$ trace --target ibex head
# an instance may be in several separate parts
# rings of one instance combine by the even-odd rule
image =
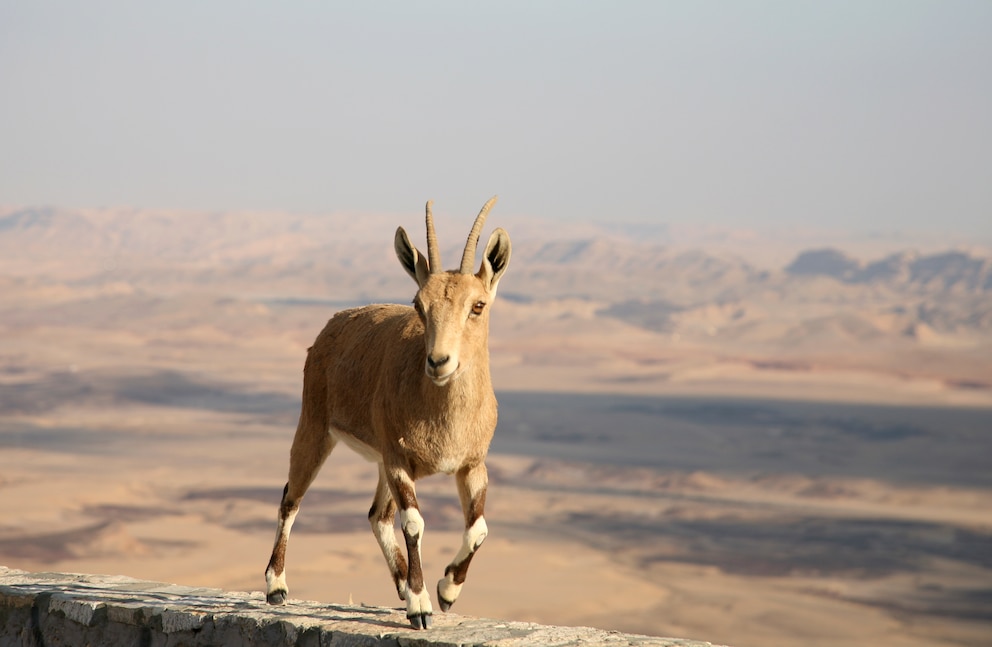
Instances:
[[[432,202],[426,202],[426,216],[428,257],[424,257],[412,243],[402,226],[397,229],[394,241],[395,250],[400,263],[420,287],[412,303],[424,325],[426,350],[425,372],[436,385],[443,386],[466,370],[472,362],[487,355],[489,309],[496,295],[498,282],[508,266],[511,250],[510,240],[506,231],[499,227],[493,232],[487,244],[480,269],[473,275],[472,268],[481,231],[488,213],[497,200],[496,195],[483,206],[469,234],[459,271],[443,271],[431,212]]]

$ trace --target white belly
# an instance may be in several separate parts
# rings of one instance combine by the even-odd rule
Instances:
[[[363,443],[351,436],[343,433],[333,427],[328,431],[334,439],[345,443],[348,447],[367,460],[371,462],[382,463],[382,457],[379,451]]]

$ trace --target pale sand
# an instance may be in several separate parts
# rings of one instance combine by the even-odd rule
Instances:
[[[167,224],[135,248],[80,238],[71,231],[8,244],[0,258],[0,405],[0,563],[14,568],[104,573],[241,590],[261,590],[294,425],[285,403],[298,404],[304,352],[339,301],[412,297],[412,285],[398,268],[378,229],[357,218],[316,234],[269,234],[245,242],[239,223],[201,237],[199,216],[178,227]],[[868,542],[866,554],[885,561],[885,540],[902,525],[939,548],[959,534],[988,541],[992,500],[989,490],[896,485],[879,480],[639,471],[494,454],[487,516],[491,535],[475,560],[457,612],[688,637],[744,647],[786,645],[973,645],[989,641],[989,614],[968,620],[992,589],[989,561],[911,555],[886,571],[861,562],[846,570],[834,563],[845,545],[820,547],[800,570],[774,561],[817,542],[817,524]],[[764,292],[725,307],[716,303],[725,286],[675,281],[662,292],[660,280],[591,271],[576,277],[568,267],[549,277],[517,260],[500,294],[539,295],[530,302],[501,297],[492,319],[493,376],[498,390],[746,397],[871,403],[992,406],[992,346],[985,328],[966,329],[959,337],[877,314],[890,304],[914,313],[918,296],[875,295],[821,280]],[[342,448],[331,459],[305,503],[289,548],[288,576],[293,598],[399,606],[366,518],[376,470]],[[438,477],[419,486],[427,525],[424,553],[429,583],[437,580],[459,543],[460,514],[451,481]],[[600,312],[612,304],[612,300],[668,298],[703,304],[677,315],[670,332],[644,329]],[[211,405],[183,407],[167,400],[217,384],[232,391],[225,404],[252,404],[245,391],[270,399],[275,410],[210,412]],[[860,311],[868,303],[871,334],[862,336],[829,317]],[[120,395],[129,378],[149,379],[136,398]],[[865,539],[856,533],[858,520],[882,525]],[[317,304],[279,304],[271,296],[317,299]],[[157,387],[180,389],[155,407]],[[345,259],[321,247],[332,240],[351,256]],[[161,246],[182,232],[196,232],[188,241]],[[747,533],[768,527],[774,532],[758,540]]]
[[[490,459],[492,481],[487,512],[491,534],[474,563],[457,610],[466,614],[694,638],[742,646],[883,644],[896,646],[977,644],[987,635],[988,623],[886,609],[887,604],[910,602],[922,578],[934,586],[988,588],[988,571],[965,573],[951,563],[922,573],[871,578],[841,573],[742,574],[712,566],[651,557],[657,553],[680,554],[679,540],[568,526],[573,515],[607,513],[621,519],[678,520],[752,516],[755,523],[768,516],[865,517],[992,527],[992,495],[982,490],[896,486],[870,480],[809,479],[797,476],[753,479],[576,465],[494,454]],[[0,452],[0,564],[21,569],[122,574],[148,579],[240,590],[261,590],[281,491],[291,430],[198,411],[132,406],[113,412],[63,411],[46,419],[50,426],[69,422],[128,431],[134,439],[100,441],[99,433],[80,451],[6,447]],[[289,549],[288,575],[292,598],[400,606],[365,518],[374,485],[375,467],[341,448],[331,458],[304,503]],[[460,542],[460,514],[451,480],[434,476],[418,484],[427,526],[423,553],[428,581],[435,582]]]

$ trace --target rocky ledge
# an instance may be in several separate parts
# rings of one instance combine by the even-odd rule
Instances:
[[[267,606],[262,592],[235,592],[137,580],[130,577],[57,573],[32,573],[0,567],[0,646],[42,647],[97,645],[132,645],[146,647],[229,645],[324,647],[329,646],[490,646],[587,645],[665,647],[713,647],[706,642],[626,634],[581,627],[565,627],[493,620],[447,613],[435,615],[432,627],[424,632],[411,630],[402,610],[293,600],[283,607]]]

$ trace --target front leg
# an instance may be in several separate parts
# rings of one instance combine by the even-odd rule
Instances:
[[[405,469],[393,467],[386,470],[391,491],[400,508],[400,523],[407,547],[408,566],[406,588],[407,618],[415,629],[428,629],[431,623],[432,607],[429,595],[424,586],[421,556],[421,543],[425,526],[416,497],[413,479]]]
[[[455,475],[465,518],[465,530],[461,547],[452,562],[446,567],[444,577],[438,582],[437,589],[439,605],[443,611],[447,611],[454,603],[460,594],[472,558],[487,536],[488,532],[487,524],[483,516],[488,482],[486,466],[481,463],[474,466],[464,467]]]

